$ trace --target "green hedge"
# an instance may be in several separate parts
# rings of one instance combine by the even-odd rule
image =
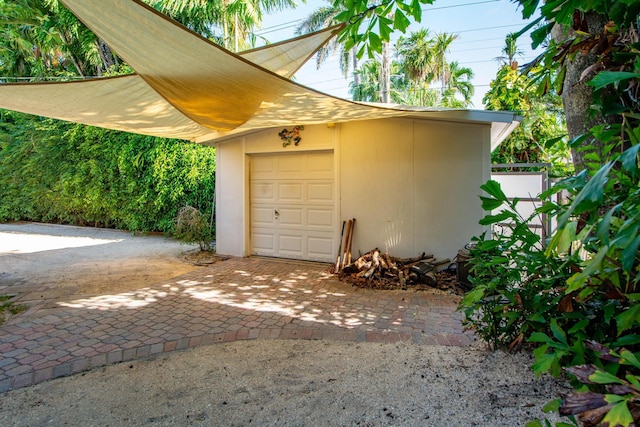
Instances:
[[[178,210],[185,205],[191,205],[209,216],[213,208],[215,183],[215,149],[176,140],[143,136],[80,125],[0,110],[0,221],[24,220],[119,228],[134,231],[153,231],[172,232]]]

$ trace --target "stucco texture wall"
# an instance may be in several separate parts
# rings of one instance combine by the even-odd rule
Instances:
[[[395,256],[408,257],[427,252],[442,258],[453,258],[462,247],[483,230],[478,222],[484,214],[479,202],[480,185],[490,177],[490,126],[486,124],[460,123],[403,119],[388,119],[343,123],[331,128],[321,125],[305,127],[299,147],[283,148],[277,137],[278,130],[268,130],[218,145],[217,198],[217,248],[219,253],[240,256],[250,255],[249,225],[248,165],[252,154],[315,150],[333,150],[334,156],[338,222],[353,217],[357,220],[353,244],[354,253],[365,252],[377,247]],[[341,231],[336,228],[336,247]]]
[[[395,256],[405,257],[416,256],[423,252],[432,253],[441,258],[453,258],[472,236],[483,232],[478,222],[483,215],[478,196],[480,192],[479,187],[489,176],[489,126],[441,122],[427,122],[396,119],[392,120],[343,124],[340,129],[341,167],[341,217],[346,218],[357,217],[357,228],[353,244],[363,253],[377,247]]]

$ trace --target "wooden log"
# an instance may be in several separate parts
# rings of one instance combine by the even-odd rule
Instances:
[[[371,277],[380,266],[380,254],[378,250],[377,249],[373,252],[372,256],[371,267],[364,273],[363,277],[367,278]]]
[[[355,225],[356,220],[354,217],[352,220],[352,228],[350,237],[349,241],[348,246],[347,263],[351,263],[352,254],[351,253],[353,241],[353,236]]]
[[[380,253],[378,249],[375,249],[373,253],[372,254],[372,260],[373,266],[378,267],[380,266]]]
[[[347,265],[342,269],[342,273],[346,275],[350,275],[358,273],[360,270],[356,265],[355,263],[352,263]]]
[[[372,265],[368,270],[364,270],[362,273],[361,277],[368,278],[370,278],[374,273],[376,269],[376,266]],[[359,275],[360,277],[360,274]]]
[[[411,258],[403,258],[391,257],[391,259],[395,262],[396,262],[400,263],[404,265],[405,264],[416,262],[424,259],[433,257],[433,255],[431,254],[427,254],[424,252],[419,256]]]
[[[398,274],[399,283],[401,288],[405,290],[407,289],[407,285],[405,277],[403,271],[400,271]]]
[[[346,263],[347,251],[347,247],[352,227],[352,221],[350,218],[347,222],[347,226],[342,253],[340,256],[341,257],[340,266],[340,270],[343,269]]]
[[[389,269],[393,270],[395,272],[398,270],[396,262],[393,261],[391,257],[387,253],[383,254],[383,257]]]
[[[432,287],[436,287],[437,283],[435,268],[434,269],[430,271],[424,275],[424,280],[425,284]]]
[[[384,254],[378,258],[380,259],[379,260],[380,268],[386,270],[390,269],[390,267],[385,258],[385,254]]]
[[[362,270],[366,268],[367,269],[371,267],[371,260],[367,261],[365,257],[360,257],[352,264],[354,264],[358,271]]]
[[[421,260],[410,263],[405,264],[401,267],[404,269],[408,269],[414,267],[424,261]]]
[[[342,244],[346,222],[344,221],[343,220],[341,235],[338,250],[336,262],[334,272],[336,275],[339,271],[340,263],[340,254],[342,250]]]

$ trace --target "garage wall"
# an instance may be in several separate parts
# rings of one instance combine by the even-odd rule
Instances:
[[[396,256],[407,257],[429,252],[441,258],[453,258],[459,249],[483,229],[478,223],[483,214],[478,196],[480,185],[490,178],[490,125],[396,119],[342,123],[331,129],[324,125],[307,126],[301,133],[302,139],[299,147],[291,146],[284,148],[278,136],[279,129],[264,131],[217,145],[218,162],[217,195],[218,253],[246,257],[248,248],[249,182],[248,165],[252,155],[262,153],[332,150],[334,154],[336,197],[339,202],[336,212],[336,224],[341,224],[342,220],[355,217],[357,222],[354,238],[354,252],[370,250],[377,247]],[[341,230],[336,227],[337,239]]]
[[[357,224],[354,244],[362,253],[377,247],[396,256],[407,257],[419,255],[422,251],[432,253],[441,258],[453,258],[461,247],[473,236],[482,232],[478,222],[483,215],[478,197],[480,185],[489,178],[490,150],[490,127],[481,125],[438,122],[425,122],[401,119],[340,124],[342,218],[356,217]]]
[[[394,255],[404,256],[412,253],[415,246],[414,224],[413,133],[413,122],[408,120],[388,120],[340,124],[341,156],[341,184],[342,218],[356,218],[356,226],[354,236],[354,250],[365,252],[377,247]]]
[[[245,211],[246,186],[245,181],[246,171],[242,140],[231,143],[219,144],[216,149],[216,251],[221,254],[237,256],[246,256]]]
[[[415,122],[414,167],[416,235],[416,254],[423,252],[432,252],[441,258],[453,258],[462,247],[474,236],[482,233],[483,227],[477,223],[484,215],[479,197],[481,191],[479,187],[490,178],[490,127],[471,124],[452,124]]]

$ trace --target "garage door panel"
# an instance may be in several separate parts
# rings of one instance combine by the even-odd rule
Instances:
[[[251,254],[329,262],[333,262],[336,243],[335,193],[333,178],[333,152],[304,153],[252,156],[250,162]]]
[[[282,177],[291,179],[292,177],[304,178],[305,166],[306,161],[304,157],[300,155],[284,155],[277,157],[277,170],[278,174]]]
[[[332,173],[334,165],[333,162],[333,157],[332,153],[328,152],[329,153],[320,153],[310,158],[309,162],[308,169],[310,173]]]
[[[303,208],[299,207],[300,208],[281,208],[278,210],[279,214],[279,222],[278,222],[281,227],[296,227],[301,228],[304,226],[303,215],[304,217],[304,212]]]
[[[252,181],[250,188],[251,193],[252,203],[275,203],[276,199],[275,184],[272,182],[256,181]]]
[[[251,162],[251,179],[268,178],[273,178],[276,174],[276,165],[274,157],[266,156],[255,156]]]
[[[307,211],[307,225],[311,228],[317,229],[320,228],[328,229],[329,231],[334,229],[334,215],[333,210],[329,209],[315,208],[308,208]]]
[[[280,201],[284,201],[288,203],[304,203],[304,196],[303,183],[297,182],[298,183],[290,182],[286,182],[277,184],[278,190],[278,196]]]
[[[315,259],[332,259],[333,255],[333,239],[331,236],[323,237],[317,236],[313,236],[308,238],[308,252],[309,256]]]
[[[303,255],[303,237],[299,235],[291,234],[280,234],[278,237],[278,248],[279,252],[298,257]]]
[[[273,227],[276,223],[274,212],[270,207],[264,207],[254,206],[251,210],[252,223],[257,227],[262,227],[269,226]]]
[[[252,238],[253,248],[256,253],[263,255],[270,255],[275,253],[275,237],[273,233],[267,232],[261,232],[257,231],[252,234]]]
[[[334,190],[332,182],[325,182],[319,183],[311,182],[307,184],[307,200],[312,203],[329,203],[333,204],[334,198],[333,194]]]

